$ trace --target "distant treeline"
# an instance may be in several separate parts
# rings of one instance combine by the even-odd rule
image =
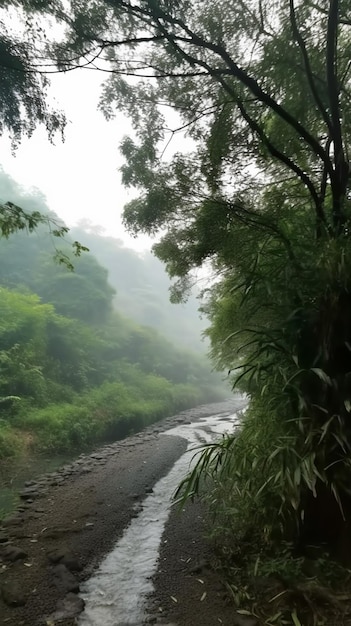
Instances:
[[[161,261],[150,252],[145,250],[141,255],[131,249],[124,246],[122,241],[112,237],[101,235],[99,227],[95,227],[86,221],[81,221],[81,227],[72,229],[71,236],[76,240],[87,246],[102,266],[108,270],[108,281],[116,291],[114,303],[118,311],[131,317],[138,323],[156,328],[160,332],[177,345],[205,354],[209,344],[203,343],[202,334],[208,324],[207,319],[200,319],[198,311],[199,303],[196,288],[185,304],[179,304],[175,305],[171,303],[169,290],[170,280]]]
[[[0,459],[30,449],[64,450],[122,436],[168,414],[199,403],[214,400],[228,394],[204,357],[177,348],[154,329],[140,325],[116,311],[115,291],[108,282],[108,272],[89,252],[74,260],[74,272],[53,261],[54,241],[45,228],[41,226],[34,234],[18,233],[0,243],[0,369]],[[125,266],[120,266],[120,273],[125,274]]]

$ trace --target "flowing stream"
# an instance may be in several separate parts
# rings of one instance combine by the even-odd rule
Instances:
[[[187,451],[174,465],[168,474],[156,483],[151,494],[143,501],[140,513],[131,522],[111,553],[103,561],[93,576],[82,585],[81,595],[85,601],[85,609],[79,619],[79,626],[140,626],[143,622],[148,594],[153,590],[151,578],[156,570],[158,556],[163,530],[170,511],[171,499],[179,483],[187,472],[196,446],[218,439],[222,433],[231,432],[238,422],[238,415],[225,413],[203,418],[194,423],[180,425],[166,432],[166,435],[180,436],[188,440]],[[242,397],[238,403],[238,410],[243,408],[246,403]]]

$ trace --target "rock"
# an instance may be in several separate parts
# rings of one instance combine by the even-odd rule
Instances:
[[[81,475],[87,474],[91,472],[92,472],[92,468],[88,466],[84,467],[79,471],[80,476]]]
[[[55,564],[59,563],[64,556],[65,556],[67,552],[64,548],[62,549],[58,549],[47,554],[47,557],[50,563]]]
[[[20,548],[17,547],[12,545],[5,545],[1,551],[2,556],[7,560],[13,562],[17,560],[26,558],[28,556],[26,552]]]
[[[3,600],[8,606],[13,607],[18,607],[26,605],[26,597],[22,589],[20,584],[15,582],[9,583],[11,582],[5,582],[1,588],[1,593]]]
[[[19,494],[20,498],[24,500],[32,500],[37,497],[39,496],[39,492],[36,488],[28,487]]]
[[[68,549],[62,548],[49,553],[48,553],[47,557],[49,561],[53,564],[57,564],[59,563],[64,565],[70,572],[75,571],[82,571],[82,566],[79,561]]]
[[[23,517],[20,515],[13,515],[15,516],[10,516],[2,520],[2,525],[3,527],[7,527],[15,525],[21,524],[23,520]]]
[[[34,487],[32,486],[36,485],[36,481],[30,480],[29,481],[25,481],[25,487]]]
[[[67,568],[70,572],[76,571],[78,572],[82,570],[82,566],[78,559],[76,558],[72,555],[67,554],[61,559],[60,563],[63,563]]]
[[[63,589],[67,592],[74,592],[79,593],[79,585],[78,581],[68,569],[65,565],[60,563],[59,565],[55,566],[53,571],[54,575],[54,582],[57,587]]]
[[[68,593],[63,600],[60,600],[57,604],[57,608],[55,612],[47,618],[46,623],[51,622],[61,621],[76,618],[84,609],[85,604],[83,599],[73,593]]]

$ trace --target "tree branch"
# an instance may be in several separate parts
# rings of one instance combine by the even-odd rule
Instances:
[[[319,96],[315,83],[308,55],[305,43],[302,37],[297,24],[296,15],[294,4],[294,0],[290,0],[290,19],[294,37],[300,48],[304,63],[306,75],[311,92],[319,110],[331,134],[332,128],[332,124],[328,114]]]
[[[338,27],[339,0],[330,0],[328,17],[327,36],[326,62],[328,90],[331,113],[332,127],[332,134],[331,138],[334,146],[334,175],[330,178],[333,198],[333,221],[337,235],[340,231],[344,220],[342,206],[346,190],[349,171],[349,166],[345,159],[340,118],[341,116],[339,100],[340,86],[338,82],[337,69],[337,49]]]
[[[262,142],[268,149],[272,156],[288,167],[292,171],[296,174],[308,189],[310,193],[315,206],[317,221],[317,233],[320,232],[320,225],[322,224],[327,227],[327,224],[322,202],[320,197],[314,185],[308,175],[293,161],[285,154],[275,147],[265,134],[262,128],[246,111],[242,102],[238,97],[237,104],[243,117],[247,122],[251,129],[258,135]]]
[[[266,146],[270,152],[272,156],[276,158],[296,174],[309,190],[316,209],[317,223],[327,226],[324,211],[318,193],[308,175],[295,163],[286,155],[276,148],[265,134],[262,127],[247,113],[243,103],[233,90],[221,77],[217,76],[217,79],[226,91],[236,103],[243,117],[250,127]],[[177,43],[174,39],[166,30],[164,26],[160,23],[160,27],[167,38],[170,42],[177,50],[188,62],[192,61],[193,57],[189,56]],[[204,61],[196,59],[194,62],[199,64],[206,69],[209,74],[212,75],[212,68]],[[323,159],[326,163],[326,167],[330,164],[329,159]],[[320,226],[317,226],[317,233],[320,229]]]
[[[332,123],[332,139],[334,146],[334,159],[335,165],[343,159],[343,153],[342,134],[340,120],[339,93],[339,86],[337,76],[337,42],[338,20],[338,10],[339,0],[330,0],[328,20],[326,58],[327,80]]]
[[[153,13],[153,16],[158,25],[158,29],[164,34],[167,39],[183,56],[189,63],[202,66],[209,71],[210,67],[207,63],[196,57],[185,52],[176,42],[181,40],[196,48],[200,48],[210,50],[222,59],[231,71],[231,75],[236,78],[253,93],[256,98],[279,116],[301,136],[314,152],[325,164],[331,178],[333,174],[332,166],[323,148],[315,138],[307,131],[305,127],[265,91],[261,87],[255,79],[250,76],[247,72],[236,64],[225,49],[219,44],[212,43],[205,40],[200,36],[196,34],[180,19],[173,18],[168,14],[158,11],[158,14]],[[173,26],[178,25],[187,34],[189,39],[179,37],[168,32],[166,27],[161,23],[161,19],[165,22]],[[152,6],[149,11],[153,12]]]

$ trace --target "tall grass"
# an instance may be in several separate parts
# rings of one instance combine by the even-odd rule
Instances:
[[[33,437],[32,448],[38,451],[55,451],[59,452],[83,448],[103,441],[120,439],[180,410],[199,404],[203,399],[201,392],[190,385],[174,385],[160,377],[145,375],[142,386],[136,387],[121,383],[105,383],[100,387],[76,396],[72,403],[52,404],[40,409],[34,408],[25,410],[12,419],[12,428],[8,424],[0,432],[0,457],[19,454],[21,447],[21,440],[25,432],[30,431]]]

